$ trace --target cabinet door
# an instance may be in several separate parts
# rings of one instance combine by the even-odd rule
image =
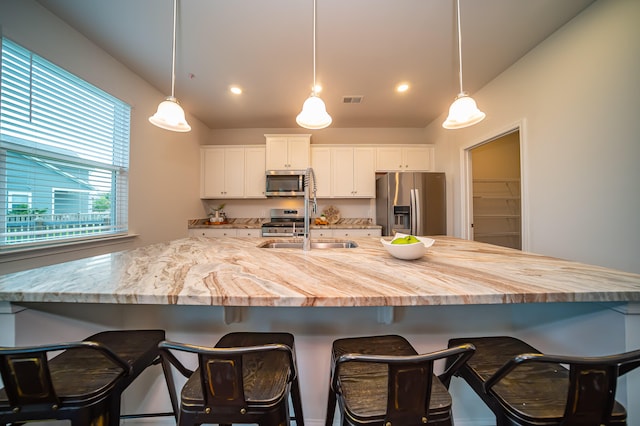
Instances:
[[[322,238],[333,237],[334,235],[334,230],[330,229],[311,229],[310,232],[311,238]]]
[[[375,148],[354,148],[353,163],[353,177],[354,189],[353,196],[363,198],[374,198],[376,190],[375,183]]]
[[[217,229],[193,229],[189,231],[189,235],[191,236],[218,237],[236,237],[236,229],[226,228],[219,228]]]
[[[260,237],[261,235],[261,229],[236,229],[237,233],[236,236],[239,237]]]
[[[306,136],[302,137],[288,137],[288,162],[289,168],[293,169],[304,170],[308,168],[310,164],[310,141],[309,137]]]
[[[381,229],[334,229],[334,237],[350,237],[354,238],[361,237],[366,237],[368,236],[377,237],[381,236]]]
[[[376,148],[376,171],[399,171],[404,170],[403,157],[402,149],[399,145],[398,147],[380,147]]]
[[[203,148],[201,151],[201,198],[216,198],[224,196],[225,186],[225,153],[223,148]]]
[[[244,154],[244,147],[238,148],[226,148],[225,151],[224,171],[225,179],[224,196],[227,197],[240,198],[244,197],[244,181],[245,177]]]
[[[333,195],[336,197],[354,197],[354,148],[332,148],[332,161]]]
[[[245,186],[244,195],[248,198],[265,198],[265,188],[266,184],[265,179],[265,147],[247,147],[245,150]]]
[[[332,173],[331,152],[331,148],[321,147],[311,147],[311,167],[313,168],[316,179],[317,193],[316,192],[317,197],[332,197]]]
[[[268,137],[266,140],[266,170],[281,170],[289,168],[288,165],[288,141],[286,137]]]
[[[432,157],[433,147],[422,145],[409,146],[405,145],[401,146],[381,146],[376,148],[376,171],[428,171],[432,170]]]
[[[432,170],[432,163],[431,159],[432,147],[405,147],[403,150],[404,170],[413,171],[428,171]]]

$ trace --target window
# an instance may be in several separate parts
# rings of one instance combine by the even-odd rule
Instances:
[[[2,37],[0,88],[0,249],[30,246],[37,244],[55,244],[81,238],[101,238],[127,232],[130,106],[7,39]]]

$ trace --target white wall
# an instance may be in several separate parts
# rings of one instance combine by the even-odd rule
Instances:
[[[444,130],[441,126],[445,114],[425,129],[425,139],[436,144],[435,159],[437,168],[447,171],[450,235],[462,236],[461,171],[462,150],[521,124],[523,147],[523,216],[528,223],[525,238],[531,251],[634,272],[640,272],[640,150],[640,26],[640,3],[636,0],[600,1],[595,3],[473,96],[487,116],[484,122],[464,130]],[[465,74],[473,73],[473,69],[465,69]]]
[[[154,113],[158,104],[169,93],[161,93],[84,37],[32,0],[3,0],[0,4],[0,26],[3,35],[7,37],[124,101],[132,105],[131,128],[129,210],[130,232],[140,235],[129,243],[89,250],[85,249],[60,255],[36,258],[2,264],[3,271],[24,269],[50,263],[179,238],[186,236],[188,219],[202,215],[202,206],[199,199],[199,167],[199,145],[208,139],[209,129],[192,116],[186,116],[193,129],[190,133],[175,133],[157,128],[148,122],[148,117]],[[167,77],[167,91],[171,82]]]
[[[294,134],[298,133],[311,134],[311,144],[418,144],[429,143],[426,139],[422,128],[335,128],[331,127],[320,130],[310,130],[297,127],[293,128],[263,128],[241,129],[218,129],[212,130],[207,144],[222,145],[260,144],[265,142],[264,134]]]

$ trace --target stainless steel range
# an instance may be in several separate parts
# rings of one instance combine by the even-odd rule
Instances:
[[[302,235],[304,232],[304,211],[302,208],[298,209],[271,209],[270,214],[270,222],[264,223],[261,228],[263,237],[289,237]]]

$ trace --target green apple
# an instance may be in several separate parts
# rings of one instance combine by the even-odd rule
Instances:
[[[410,235],[404,238],[408,239],[407,240],[407,243],[410,244],[416,243],[420,242],[420,240],[414,236]]]
[[[420,242],[416,237],[411,235],[407,235],[407,236],[397,238],[391,241],[392,244],[412,244]]]
[[[391,244],[409,244],[408,239],[407,241],[406,237],[401,237],[403,238],[397,238],[391,241]]]

